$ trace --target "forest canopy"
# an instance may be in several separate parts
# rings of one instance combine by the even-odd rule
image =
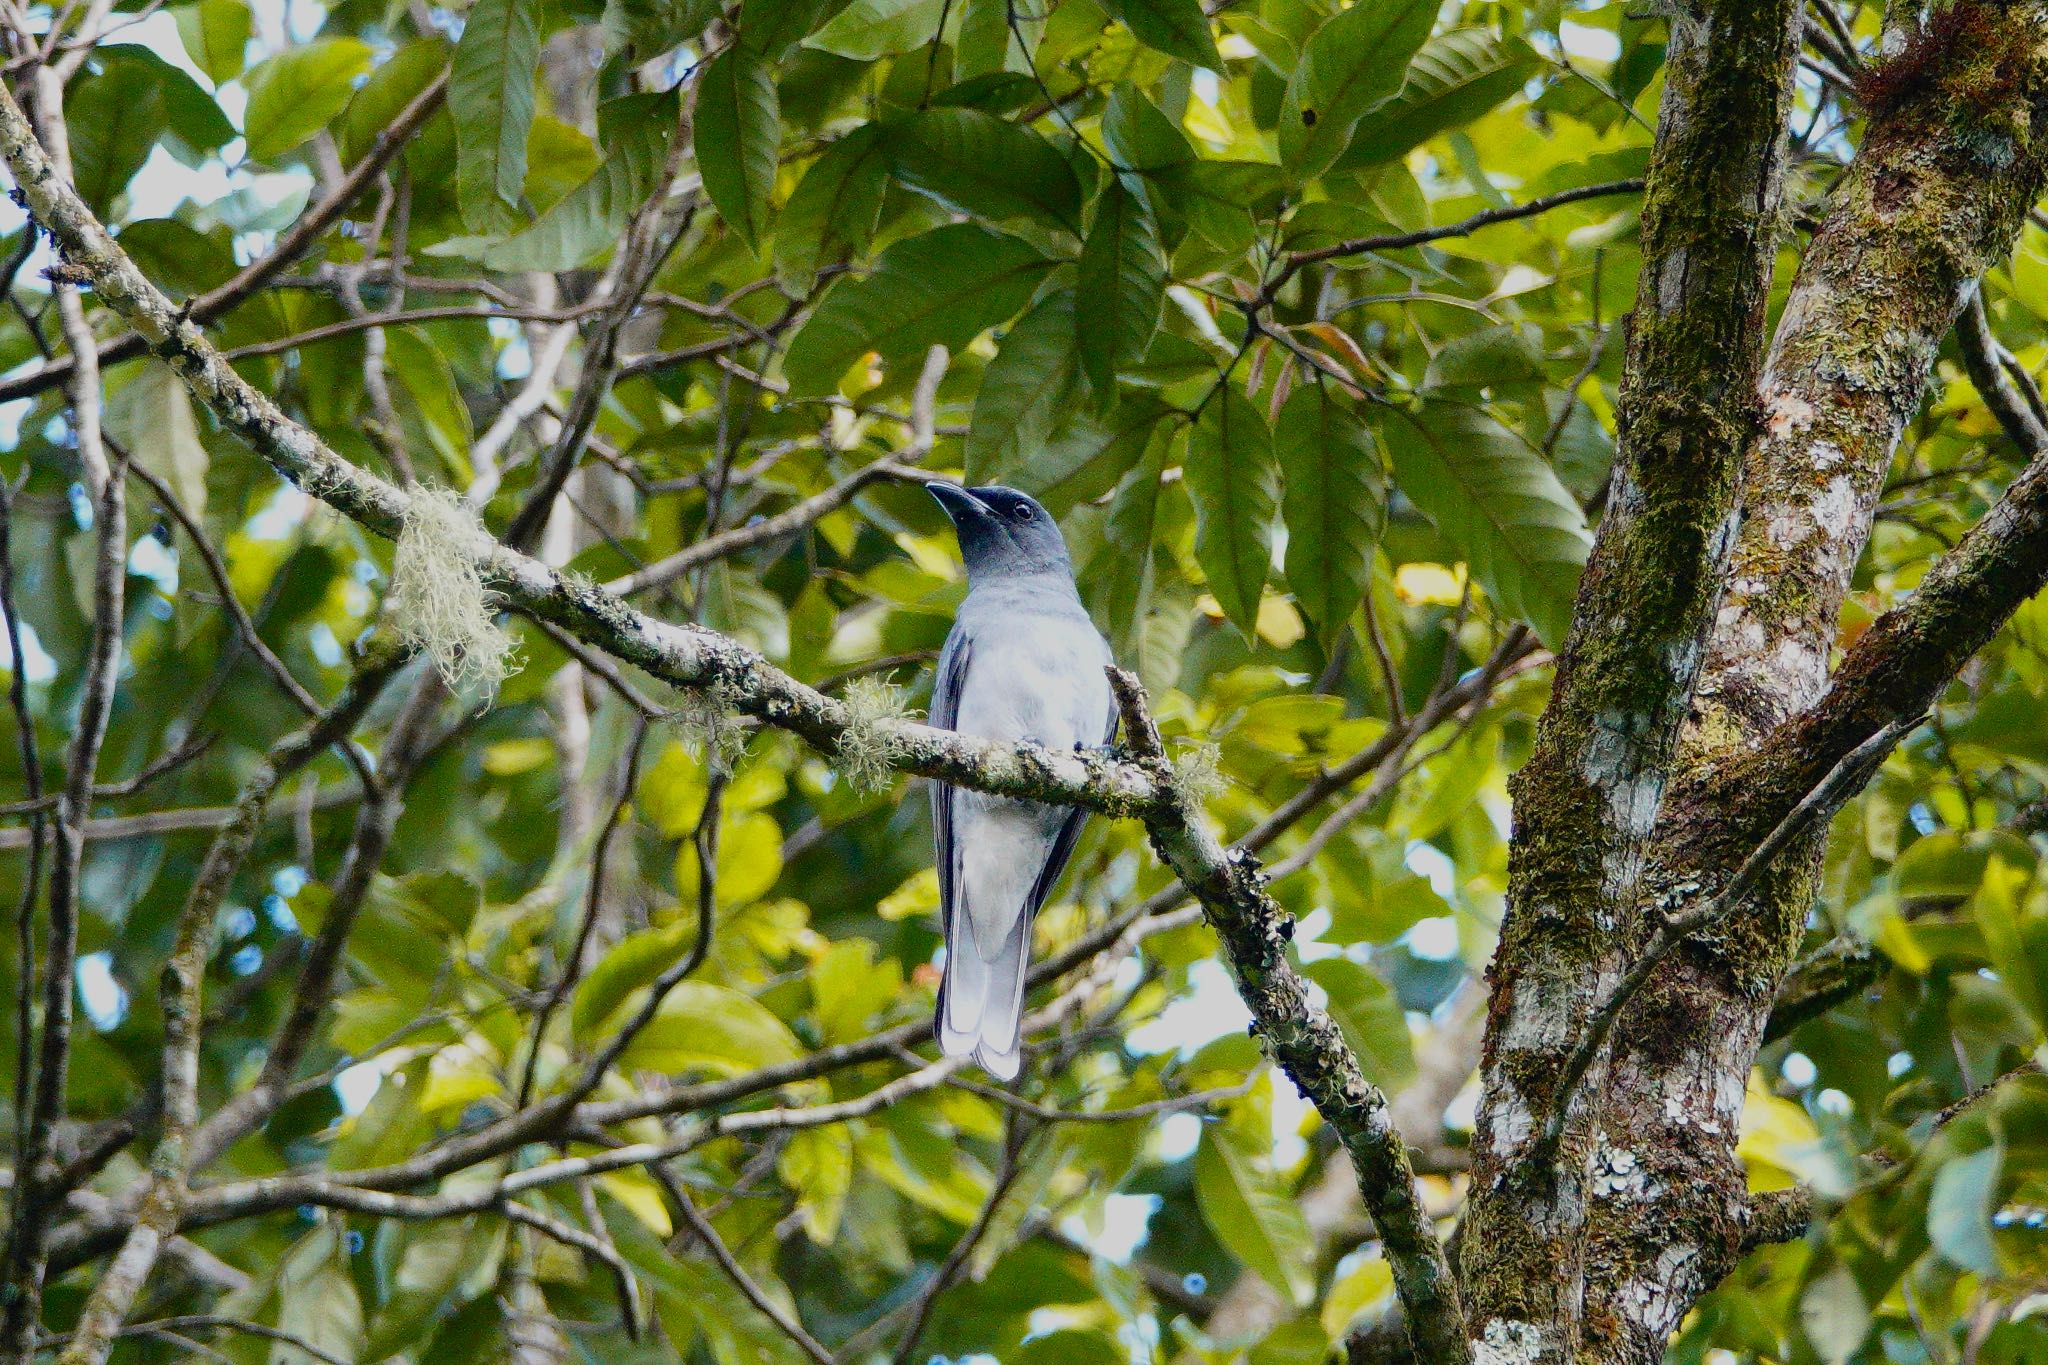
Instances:
[[[1716,865],[1691,880],[1664,861],[1599,860],[1707,769],[1689,743],[1769,754],[2048,450],[2048,235],[2028,114],[2048,82],[2039,5],[1963,0],[1925,18],[1840,3],[1669,6],[1519,0],[82,0],[1,11],[10,102],[0,112],[1,989],[9,1159],[3,1352],[85,1361],[1000,1362],[1558,1361],[1496,1212],[1514,1142],[1564,1144],[1588,1199],[1727,1233],[1714,1247],[1591,1234],[1583,1360],[2014,1365],[2048,1358],[2048,610],[2030,586],[1899,713],[1814,738],[1777,811],[1701,822]],[[1645,953],[1671,951],[1746,1003],[1745,1052],[1698,1072],[1726,1126],[1660,1099],[1721,1162],[1741,1212],[1712,1215],[1602,1100],[1722,1032],[1704,1014],[1631,1021],[1541,1086],[1502,1059],[1520,1034],[1510,845],[1654,883],[1674,917],[1689,898],[1773,888],[1792,908],[1753,972],[1721,919],[1572,919],[1610,990]],[[1058,518],[1086,604],[1143,696],[1101,761],[953,747],[913,725],[966,583],[933,478],[1030,492]],[[932,833],[917,773],[1099,811],[1036,928],[1023,1079],[1014,1088],[935,1056]],[[1690,628],[1648,718],[1599,712],[1574,765],[1599,837],[1539,838],[1547,787],[1508,779],[1573,723],[1551,683]],[[1716,610],[1812,617],[1805,637],[1760,626],[1736,681],[1693,695]],[[1705,507],[1694,562],[1627,556],[1691,484]],[[1841,329],[1801,350],[1795,288],[1844,280]],[[1714,287],[1726,313],[1669,342],[1737,237],[1750,291]],[[1809,372],[1845,391],[1843,426],[1818,390],[1757,401],[1764,384]],[[1752,194],[1685,137],[1767,163]],[[1811,426],[1827,453],[1736,475]],[[1792,840],[1811,884],[1742,864]]]

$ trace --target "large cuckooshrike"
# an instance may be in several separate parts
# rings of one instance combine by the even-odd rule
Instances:
[[[931,714],[933,725],[975,736],[1063,749],[1104,745],[1114,738],[1117,716],[1106,673],[1113,655],[1080,601],[1060,529],[1043,507],[1025,494],[1001,486],[966,488],[933,482],[926,486],[955,524],[970,587],[939,657]],[[1020,1071],[1020,1022],[1032,922],[1071,856],[1085,811],[993,796],[934,783],[932,797],[946,957],[935,1027],[941,1048],[948,1056],[973,1056],[988,1073],[1008,1081]]]

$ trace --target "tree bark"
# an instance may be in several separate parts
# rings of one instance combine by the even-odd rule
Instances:
[[[1579,1334],[1583,1235],[1595,1134],[1581,1111],[1559,1160],[1540,1141],[1568,1045],[1625,969],[1623,927],[1633,920],[1637,880],[1734,542],[1737,481],[1753,420],[1801,9],[1793,0],[1725,0],[1673,11],[1665,90],[1642,214],[1643,267],[1618,408],[1619,451],[1615,479],[1533,755],[1514,783],[1516,820],[1506,920],[1489,975],[1492,991],[1463,1262],[1470,1334],[1487,1362],[1570,1359]]]

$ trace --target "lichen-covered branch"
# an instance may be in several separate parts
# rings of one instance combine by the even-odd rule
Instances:
[[[1152,847],[1200,902],[1206,919],[1218,933],[1241,994],[1272,1057],[1316,1107],[1351,1159],[1360,1190],[1389,1260],[1418,1359],[1431,1365],[1471,1360],[1456,1279],[1421,1203],[1405,1144],[1392,1125],[1386,1098],[1364,1075],[1335,1021],[1313,1001],[1307,984],[1286,956],[1294,921],[1270,897],[1256,858],[1224,849],[1183,799],[1146,821]],[[1172,791],[1169,765],[1136,677],[1121,669],[1109,670],[1122,718],[1126,745]]]

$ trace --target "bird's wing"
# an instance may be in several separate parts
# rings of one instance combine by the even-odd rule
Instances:
[[[954,918],[961,856],[954,835],[954,787],[936,780],[929,785],[936,842],[936,869],[939,881],[942,924],[948,943],[954,940]],[[972,651],[969,636],[956,624],[947,637],[938,660],[930,716],[932,725],[949,731],[956,728],[960,700]]]
[[[1069,861],[1088,813],[1086,809],[1078,806],[1071,808],[1048,850],[1047,860],[1034,884],[1028,908],[1028,915],[1033,916],[1042,908]],[[1103,743],[1114,743],[1118,725],[1118,712],[1112,696]]]

